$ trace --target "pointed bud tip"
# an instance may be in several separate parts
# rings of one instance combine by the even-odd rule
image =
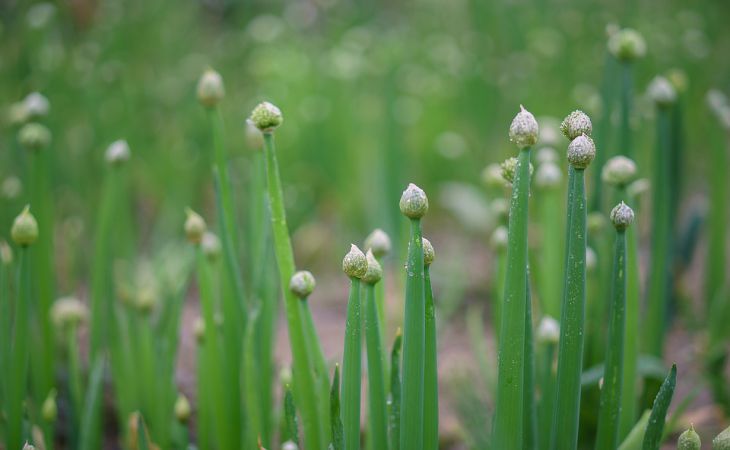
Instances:
[[[520,112],[515,116],[510,125],[509,132],[510,141],[516,144],[520,149],[532,146],[537,143],[539,132],[539,126],[534,116],[521,105],[520,106]]]
[[[30,205],[26,205],[20,215],[17,216],[14,221],[11,230],[11,239],[18,245],[25,247],[31,245],[38,239],[39,231],[37,221],[30,211]]]
[[[368,268],[368,263],[365,255],[355,244],[351,244],[351,250],[344,256],[342,265],[344,273],[351,278],[356,278],[360,279],[364,277]]]
[[[634,213],[632,209],[622,201],[617,205],[613,208],[610,214],[610,218],[615,228],[620,231],[626,230],[631,224],[634,220]]]
[[[596,153],[596,148],[592,139],[585,134],[581,134],[581,135],[572,140],[568,146],[567,157],[568,162],[576,169],[583,170],[588,167],[595,157]]]
[[[412,219],[420,219],[428,212],[429,206],[428,198],[423,190],[411,182],[402,195],[399,204],[402,214]]]

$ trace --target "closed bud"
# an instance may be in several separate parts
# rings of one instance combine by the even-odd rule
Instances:
[[[481,174],[481,179],[484,184],[489,188],[504,188],[508,184],[502,175],[501,165],[496,163],[487,165],[482,171]]]
[[[422,238],[423,247],[424,261],[424,266],[430,266],[433,262],[435,258],[435,252],[433,246],[429,240],[425,238]]]
[[[210,108],[214,107],[223,99],[225,92],[223,80],[220,74],[214,70],[210,69],[207,69],[200,78],[197,85],[197,95],[198,99],[203,106]]]
[[[191,209],[187,207],[186,212],[187,217],[184,226],[184,228],[188,241],[194,244],[198,244],[201,243],[203,236],[207,228],[205,221],[202,217]]]
[[[567,156],[568,162],[576,169],[582,170],[587,168],[593,160],[595,158],[596,150],[595,144],[591,138],[584,134],[573,139],[568,147]]]
[[[3,240],[4,241],[0,241],[0,262],[3,266],[7,266],[13,263],[13,254],[12,249],[7,242]]]
[[[414,184],[410,183],[402,195],[399,204],[402,214],[412,219],[420,219],[428,212],[429,204],[428,199],[424,191]]]
[[[535,185],[539,188],[548,189],[560,186],[563,178],[562,172],[557,164],[551,162],[547,163],[543,163],[538,167],[535,178]]]
[[[23,104],[28,118],[32,119],[42,117],[48,115],[50,108],[50,103],[45,96],[38,92],[33,92],[24,97]]]
[[[130,159],[131,153],[129,146],[126,140],[118,140],[111,143],[107,148],[105,152],[105,159],[107,163],[113,166],[123,165],[122,164]]]
[[[381,229],[377,228],[371,232],[364,242],[364,247],[369,250],[371,250],[376,258],[381,258],[390,253],[392,244],[390,239],[387,233]]]
[[[560,121],[553,117],[541,117],[539,121],[539,143],[546,148],[554,147],[560,143]]]
[[[313,275],[309,271],[303,270],[295,273],[290,280],[289,289],[294,295],[301,299],[305,299],[312,293],[316,286],[316,281]]]
[[[361,279],[366,283],[371,284],[375,284],[381,280],[383,275],[383,271],[381,266],[373,254],[372,250],[368,250],[366,256],[367,266],[367,270],[365,274]]]
[[[676,91],[670,82],[664,77],[660,76],[656,76],[650,83],[647,89],[647,93],[650,99],[660,108],[666,108],[672,105],[676,101],[677,95]]]
[[[68,296],[57,299],[53,304],[51,310],[51,318],[56,327],[63,330],[80,325],[86,321],[88,317],[88,309],[86,305],[77,298]]]
[[[26,247],[34,243],[37,239],[39,234],[37,222],[35,218],[30,212],[30,208],[28,204],[24,209],[19,216],[16,217],[11,228],[11,237],[16,244],[21,246]]]
[[[21,146],[30,151],[39,151],[49,146],[51,141],[51,132],[47,127],[39,123],[28,123],[21,128],[18,133],[18,140]]]
[[[135,305],[140,312],[144,314],[148,314],[154,309],[157,304],[157,294],[154,289],[148,287],[142,289],[138,292],[136,300]]]
[[[177,398],[174,406],[174,410],[175,416],[179,422],[183,423],[187,422],[191,415],[191,406],[187,398],[184,394],[180,393]]]
[[[538,326],[537,333],[537,338],[538,342],[544,343],[557,344],[559,340],[560,334],[560,327],[559,323],[555,319],[550,316],[544,316],[541,320]]]
[[[206,231],[203,235],[201,242],[201,248],[203,252],[207,259],[212,262],[216,261],[219,257],[221,253],[221,243],[218,237],[212,232]]]
[[[501,251],[506,249],[508,241],[508,229],[504,226],[498,226],[493,232],[490,239],[490,244],[493,249],[497,251]]]
[[[589,116],[581,110],[575,110],[568,115],[563,121],[560,126],[561,132],[571,141],[582,135],[591,136],[592,132],[592,122]]]
[[[367,273],[368,264],[366,256],[355,244],[351,244],[351,249],[344,257],[342,265],[344,273],[351,278],[362,278]]]
[[[490,204],[489,206],[492,213],[497,220],[502,221],[507,219],[509,214],[509,202],[504,198],[495,198]]]
[[[683,93],[688,89],[689,80],[686,72],[681,69],[677,68],[673,68],[667,72],[666,76],[674,88],[677,93]]]
[[[540,165],[548,163],[558,163],[559,159],[559,156],[555,148],[551,147],[541,147],[537,152],[535,158],[536,164]]]
[[[730,450],[730,427],[728,427],[715,437],[712,442],[712,450]]]
[[[649,180],[645,178],[640,178],[630,184],[627,188],[627,193],[630,198],[635,198],[649,191],[651,187],[651,184]]]
[[[51,423],[56,421],[58,413],[56,398],[57,393],[55,389],[51,389],[48,395],[44,401],[42,405],[41,411],[43,420]]]
[[[590,247],[586,247],[586,269],[587,273],[594,273],[597,268],[597,255],[595,251]]]
[[[286,442],[282,444],[282,450],[298,450],[299,448],[296,443],[295,443],[292,441],[286,441]]]
[[[625,187],[634,180],[637,174],[637,166],[633,160],[621,155],[609,159],[605,164],[602,171],[602,180],[608,184],[617,187]]]
[[[276,128],[282,124],[283,120],[282,114],[279,108],[268,102],[262,102],[254,108],[254,109],[251,113],[250,118],[251,122],[261,131],[265,133],[273,132]]]
[[[626,229],[634,220],[634,213],[632,209],[627,205],[623,201],[616,206],[612,210],[610,214],[610,218],[614,226],[617,230],[622,231]]]
[[[589,236],[597,236],[604,231],[607,225],[607,218],[602,212],[598,211],[593,211],[587,215],[587,231]]]
[[[537,143],[539,131],[538,124],[534,116],[521,105],[520,108],[520,112],[516,115],[511,123],[509,130],[509,137],[511,141],[517,145],[520,149],[532,146]]]
[[[642,35],[634,29],[626,28],[615,32],[609,37],[608,48],[612,55],[621,62],[631,62],[644,57],[646,53],[646,43]]]
[[[690,428],[682,433],[678,438],[677,447],[678,450],[700,450],[701,446],[701,440],[699,436],[694,429],[693,425],[690,425]]]
[[[504,161],[501,165],[501,173],[502,177],[508,185],[513,184],[515,179],[518,168],[519,162],[518,158],[514,157],[510,157]],[[529,169],[529,173],[531,177],[533,175],[534,169],[533,165],[530,162]]]

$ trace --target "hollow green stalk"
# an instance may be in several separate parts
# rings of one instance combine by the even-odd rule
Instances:
[[[562,289],[563,287],[561,282],[562,276],[560,272],[563,260],[562,248],[560,239],[555,239],[554,236],[559,236],[564,226],[562,214],[556,214],[561,208],[561,190],[559,186],[551,186],[543,189],[539,198],[538,206],[543,238],[541,242],[540,253],[540,268],[535,275],[539,275],[539,291],[543,313],[552,317],[560,317]]]
[[[343,425],[341,417],[340,402],[340,379],[339,364],[336,364],[330,394],[330,409],[332,441],[331,444],[333,450],[343,450],[344,446]]]
[[[78,350],[79,345],[77,341],[77,328],[76,324],[71,324],[66,332],[67,348],[69,360],[68,362],[69,378],[68,382],[70,391],[74,416],[74,425],[78,427],[83,409],[83,392],[81,375],[79,351]]]
[[[351,283],[347,309],[347,316],[345,334],[343,366],[342,401],[342,414],[344,437],[344,450],[360,450],[360,420],[361,388],[361,312],[360,289],[360,280],[355,277],[350,277]]]
[[[243,375],[243,382],[246,401],[244,402],[246,422],[246,430],[243,441],[245,448],[255,448],[259,439],[263,443],[264,438],[262,435],[264,417],[260,408],[260,401],[256,401],[262,393],[259,390],[259,374],[257,368],[255,330],[256,332],[255,322],[259,320],[258,313],[255,311],[249,315],[249,323],[246,328],[244,339],[244,348],[242,361],[243,367],[241,371]]]
[[[439,411],[438,388],[437,342],[436,313],[432,289],[430,271],[431,262],[426,259],[424,269],[425,305],[426,318],[425,323],[425,352],[424,375],[424,423],[423,427],[424,433],[423,450],[439,450]]]
[[[649,421],[650,411],[646,410],[632,428],[617,450],[640,450],[648,422]]]
[[[295,270],[294,258],[286,218],[283,197],[274,142],[273,131],[265,131],[264,136],[264,146],[266,166],[267,189],[276,258],[279,270],[281,288],[285,298],[286,313],[296,381],[294,387],[297,401],[302,415],[306,447],[314,449],[325,448],[317,412],[315,389],[316,383],[314,375],[310,369],[310,358],[306,349],[303,322],[298,304],[299,300],[288,288],[289,282]]]
[[[195,329],[197,345],[197,362],[196,366],[197,372],[197,418],[196,422],[197,434],[197,443],[200,449],[205,449],[214,448],[212,424],[212,407],[213,403],[212,392],[213,384],[209,381],[210,373],[206,367],[210,359],[206,353],[208,345],[205,338],[207,331],[205,328],[204,322],[201,317],[200,322],[196,322]]]
[[[103,379],[105,359],[101,354],[97,354],[93,359],[81,417],[81,429],[79,439],[79,450],[91,450],[101,448],[101,419],[100,415],[102,403],[103,389]]]
[[[642,446],[642,450],[659,450],[661,444],[666,417],[673,395],[676,384],[677,367],[674,363],[668,375],[662,384],[654,401],[644,437]]]
[[[668,280],[672,225],[670,221],[669,194],[669,159],[667,155],[670,144],[670,131],[669,110],[660,106],[657,110],[657,141],[654,154],[654,174],[652,188],[654,194],[652,206],[651,264],[648,282],[646,322],[644,346],[646,352],[656,356],[661,356],[663,351],[664,338],[666,331],[668,297],[670,293]]]
[[[523,445],[524,404],[523,400],[525,353],[525,329],[528,252],[527,245],[528,203],[530,183],[530,147],[524,147],[520,151],[510,206],[509,227],[505,289],[503,298],[499,348],[499,368],[493,448],[520,449]]]
[[[400,450],[421,450],[423,445],[424,369],[425,343],[424,269],[422,235],[420,218],[410,219],[410,241],[408,250],[403,345],[403,368],[402,397],[400,423]]]
[[[626,295],[627,286],[626,277],[627,270],[626,255],[626,225],[618,226],[615,221],[616,229],[611,296],[611,301],[609,305],[609,318],[607,344],[605,353],[604,374],[601,395],[596,443],[596,450],[614,450],[618,444],[620,412],[622,398],[625,325]]]
[[[376,291],[378,284],[364,283],[365,301],[364,315],[368,372],[369,446],[373,449],[388,450],[388,443],[386,393],[383,366],[383,354]]]
[[[531,291],[529,281],[529,270],[528,268],[526,280],[526,303],[525,326],[525,352],[523,400],[524,428],[523,450],[536,450],[538,437],[537,430],[537,413],[535,401],[535,367],[534,348],[532,324],[532,308]]]
[[[608,51],[606,54],[601,87],[601,106],[602,104],[601,118],[597,126],[595,133],[596,141],[601,142],[604,147],[608,148],[610,144],[609,136],[611,135],[612,127],[611,121],[613,109],[615,105],[616,73],[620,66],[615,59]],[[593,191],[591,201],[591,211],[603,211],[603,184],[599,182],[593,184]],[[601,151],[596,157],[595,163],[600,173],[608,155]]]
[[[309,306],[309,302],[308,298],[303,298],[299,303],[301,317],[304,319],[304,332],[306,337],[307,353],[310,356],[315,380],[317,384],[316,388],[321,399],[328,397],[330,390],[330,383],[328,377],[328,368],[325,356],[320,342]],[[318,402],[319,422],[323,428],[322,432],[323,439],[330,440],[330,433],[327,426],[330,422],[330,408],[327,402]]]
[[[29,311],[32,300],[31,285],[32,278],[31,273],[31,256],[29,247],[21,247],[19,254],[18,273],[16,288],[17,296],[16,296],[11,357],[11,365],[14,369],[7,373],[9,382],[7,413],[7,448],[22,448],[23,442],[23,404],[27,394],[27,386],[29,363],[29,344],[28,340],[30,328],[30,315]]]
[[[12,250],[6,242],[2,241],[0,244],[0,373],[9,374],[10,361],[13,338],[12,331],[11,298],[10,283],[9,279],[12,275]],[[6,401],[9,390],[8,377],[3,377],[0,381],[0,404],[7,405]]]
[[[634,159],[635,152],[632,145],[631,124],[631,113],[633,106],[633,86],[634,82],[633,69],[633,63],[629,61],[622,61],[620,64],[621,84],[619,118],[620,116],[619,149],[619,153]]]
[[[537,356],[539,357],[537,384],[540,394],[540,400],[538,404],[538,448],[546,449],[550,448],[551,429],[553,421],[552,415],[554,411],[555,391],[555,377],[554,362],[557,344],[559,337],[559,326],[555,320],[551,317],[544,317],[542,320],[538,329],[537,338],[539,344]]]
[[[570,164],[570,172],[568,202],[568,215],[565,287],[561,314],[556,396],[553,431],[551,449],[568,449],[577,447],[579,412],[581,390],[580,385],[583,357],[586,287],[586,217],[585,168],[589,165],[595,154],[595,146],[588,136],[582,135],[573,139],[568,148],[568,160]]]
[[[710,159],[709,178],[710,187],[709,194],[709,202],[711,206],[708,211],[708,248],[705,273],[705,292],[706,310],[709,315],[713,311],[713,303],[721,296],[727,272],[727,263],[725,257],[728,237],[726,231],[730,208],[730,201],[726,182],[727,174],[726,169],[730,162],[730,151],[730,132],[726,136],[726,145],[713,145]]]
[[[401,376],[400,371],[402,336],[399,328],[393,343],[390,357],[391,361],[390,380],[390,391],[388,404],[389,430],[389,436],[390,450],[400,450],[400,421],[401,399]]]

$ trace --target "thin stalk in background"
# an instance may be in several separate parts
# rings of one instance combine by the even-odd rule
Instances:
[[[521,110],[512,121],[509,132],[510,138],[520,150],[512,181],[512,192],[509,217],[509,227],[505,289],[502,306],[499,346],[499,357],[498,380],[494,426],[493,448],[508,449],[520,449],[523,445],[523,413],[524,405],[523,401],[525,353],[525,325],[527,289],[528,249],[527,243],[528,205],[530,182],[530,162],[531,146],[537,142],[538,132],[538,125],[533,115],[521,107]]]
[[[383,275],[383,271],[372,250],[368,250],[366,257],[368,265],[367,271],[363,279],[363,286],[365,295],[363,316],[364,315],[368,376],[368,447],[374,450],[377,449],[388,450],[387,409],[387,397],[385,385],[382,337],[380,329],[376,289]]]
[[[595,138],[606,147],[610,147],[610,139],[612,128],[611,120],[614,106],[615,106],[616,76],[619,65],[617,61],[610,51],[607,51],[604,59],[605,61],[600,91],[602,108],[600,121],[597,125],[595,132]],[[603,211],[603,187],[602,183],[594,183],[590,211]],[[599,170],[601,171],[608,155],[601,151],[596,157],[595,164]]]
[[[437,340],[436,317],[436,311],[431,282],[430,268],[435,258],[435,254],[432,244],[427,239],[423,238],[424,266],[425,306],[425,352],[424,375],[424,450],[439,450],[439,411],[438,388]]]
[[[578,437],[579,406],[581,393],[580,382],[583,353],[586,289],[586,215],[585,170],[594,158],[596,151],[594,143],[581,127],[572,114],[564,121],[563,131],[571,141],[568,147],[568,161],[572,170],[573,184],[569,187],[568,222],[568,236],[566,258],[565,288],[561,316],[561,333],[559,347],[556,398],[551,448],[556,449],[576,448]]]
[[[13,337],[12,299],[10,287],[13,268],[13,252],[8,243],[4,241],[0,241],[0,373],[9,373],[10,362]],[[9,393],[8,377],[3,377],[0,381],[0,404],[5,406]]]
[[[538,450],[537,441],[538,437],[537,432],[537,413],[535,399],[535,363],[532,321],[532,302],[529,278],[529,268],[528,266],[526,281],[526,303],[525,326],[525,354],[523,398],[524,429],[523,450]]]
[[[403,350],[402,399],[400,415],[400,450],[423,450],[424,367],[425,347],[425,309],[424,286],[424,264],[421,220],[428,210],[428,200],[424,191],[412,183],[408,187],[402,194],[399,205],[402,213],[410,219],[410,237],[406,270],[406,287],[404,321]]]
[[[536,386],[541,394],[537,409],[538,417],[538,448],[547,450],[550,446],[551,430],[553,420],[555,393],[555,378],[554,361],[560,334],[559,324],[555,319],[549,316],[544,316],[540,322],[536,335],[538,346],[537,382]]]
[[[340,402],[340,385],[339,364],[336,364],[335,367],[331,389],[330,398],[331,434],[332,432],[332,450],[343,450],[344,446],[343,425],[341,417]]]
[[[327,444],[323,438],[323,424],[319,424],[315,391],[316,381],[311,369],[311,358],[306,350],[303,320],[296,296],[288,290],[288,286],[296,268],[287,224],[281,183],[275,149],[273,131],[283,122],[281,111],[272,104],[265,102],[256,107],[251,114],[251,122],[264,133],[264,150],[266,165],[267,190],[275,251],[280,277],[280,285],[285,298],[285,306],[296,381],[294,385],[295,397],[301,411],[304,427],[306,448],[318,449],[325,448]]]
[[[538,276],[541,309],[543,313],[552,317],[560,317],[562,287],[560,269],[563,261],[562,242],[554,236],[559,236],[564,228],[563,217],[555,212],[561,209],[563,174],[558,165],[552,162],[544,162],[538,166],[535,176],[535,185],[538,191],[538,212],[542,229],[542,237],[540,245],[540,254]]]
[[[668,317],[667,312],[670,293],[669,276],[671,252],[672,232],[670,200],[670,168],[668,155],[671,146],[670,109],[677,97],[673,87],[665,78],[655,77],[649,88],[649,93],[657,108],[657,138],[653,159],[652,210],[651,259],[650,272],[648,278],[646,322],[644,348],[647,353],[657,356],[662,355]]]
[[[400,447],[400,421],[401,399],[401,373],[400,369],[402,341],[402,336],[400,327],[396,332],[390,355],[391,368],[390,373],[390,389],[388,401],[388,425],[390,450],[398,450]]]
[[[378,228],[374,230],[366,239],[364,243],[365,250],[372,250],[374,256],[382,268],[384,268],[384,260],[392,250],[392,244],[390,238],[386,232]],[[381,278],[381,281],[375,285],[375,297],[378,315],[378,319],[381,336],[381,343],[387,342],[387,324],[386,307],[385,280]],[[384,380],[388,380],[388,368],[386,363],[388,356],[387,350],[383,344],[383,376]]]
[[[351,282],[347,308],[347,316],[345,330],[343,365],[342,402],[342,413],[344,445],[344,450],[360,450],[360,418],[361,396],[361,323],[361,300],[360,291],[361,279],[367,275],[368,267],[367,258],[358,247],[352,244],[350,252],[346,254],[343,260],[343,271],[349,277]]]
[[[601,395],[596,443],[596,450],[614,450],[618,443],[619,433],[620,410],[622,402],[626,296],[627,285],[626,280],[627,267],[626,262],[626,230],[633,221],[634,217],[633,211],[622,202],[613,209],[610,216],[612,222],[616,230],[613,264],[613,285],[611,291],[611,301],[609,305],[609,318],[607,344],[605,353],[604,374]]]
[[[504,303],[503,298],[505,291],[505,281],[507,265],[507,258],[508,232],[507,227],[500,225],[492,232],[490,239],[490,246],[494,253],[496,270],[492,274],[493,287],[492,292],[491,313],[493,331],[497,344],[500,333],[502,313]]]
[[[16,217],[11,230],[11,236],[14,243],[20,247],[16,288],[15,310],[13,324],[13,334],[10,363],[13,369],[8,374],[9,384],[7,410],[7,445],[8,449],[21,448],[23,444],[23,405],[28,393],[29,350],[30,320],[30,308],[33,303],[32,280],[32,270],[30,250],[30,246],[37,241],[39,234],[38,224],[27,206],[22,213]]]

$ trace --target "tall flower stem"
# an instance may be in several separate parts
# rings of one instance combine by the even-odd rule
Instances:
[[[343,374],[342,393],[342,413],[344,437],[344,450],[360,450],[360,444],[361,367],[361,319],[360,280],[355,277],[351,277],[351,283],[347,309],[347,315],[345,335],[344,354],[342,370]]]
[[[436,312],[432,288],[430,270],[434,252],[431,244],[424,239],[424,250],[425,255],[424,262],[425,310],[426,317],[425,324],[425,348],[424,381],[424,450],[439,450],[439,415],[437,345]]]
[[[7,411],[7,448],[23,448],[23,404],[27,394],[27,384],[29,364],[29,348],[28,344],[30,315],[29,310],[32,299],[31,288],[31,261],[29,248],[22,247],[19,253],[16,304],[14,318],[14,328],[11,355],[11,365],[13,369],[8,373],[9,379],[9,385]]]

